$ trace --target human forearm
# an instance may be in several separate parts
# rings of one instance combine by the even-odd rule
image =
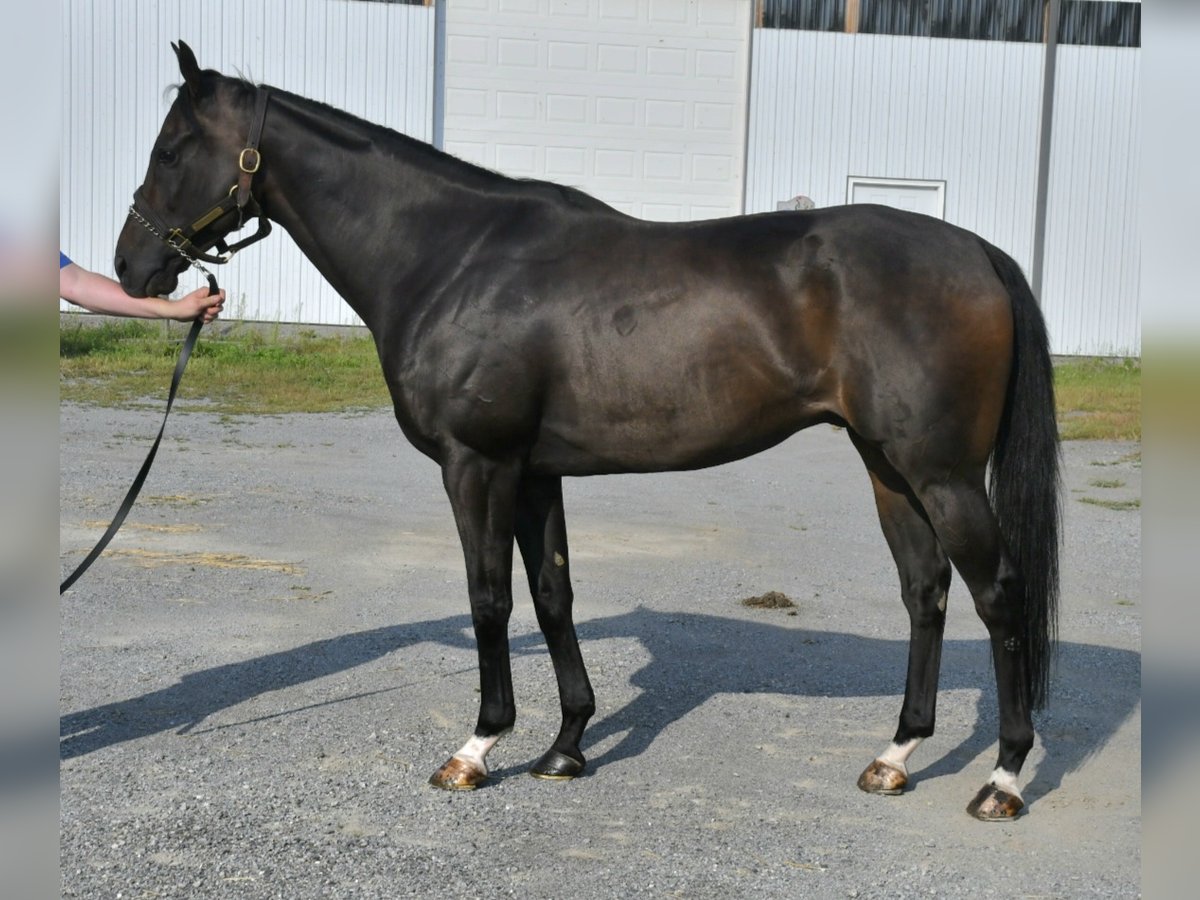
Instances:
[[[171,302],[158,297],[136,298],[129,296],[115,280],[72,264],[60,270],[60,296],[72,303],[97,313],[146,318],[160,318],[171,317]]]
[[[95,313],[142,318],[165,318],[187,321],[202,316],[207,323],[218,317],[223,305],[224,291],[213,297],[208,296],[207,288],[200,288],[177,301],[172,301],[159,297],[137,298],[129,296],[115,280],[72,263],[60,268],[60,297]]]

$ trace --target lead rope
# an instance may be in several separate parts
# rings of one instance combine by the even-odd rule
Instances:
[[[198,316],[194,321],[181,349],[172,377],[162,424],[146,458],[112,521],[99,541],[79,565],[60,585],[60,596],[73,585],[101,554],[120,528],[138,496],[157,453],[179,385],[203,324],[203,316]],[[177,244],[171,244],[192,266],[202,272],[208,280],[209,296],[217,295],[219,289],[215,276],[199,262],[188,256]],[[131,214],[150,231],[161,237],[155,229],[131,208]]]

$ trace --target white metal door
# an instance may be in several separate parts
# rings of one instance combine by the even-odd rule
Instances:
[[[865,203],[885,205],[944,219],[945,203],[945,183],[940,181],[925,181],[851,177],[848,181],[847,203]]]

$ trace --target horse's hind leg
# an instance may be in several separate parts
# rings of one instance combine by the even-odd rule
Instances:
[[[472,789],[487,779],[486,756],[501,735],[513,727],[515,715],[507,630],[512,607],[511,583],[513,538],[516,492],[520,477],[519,462],[496,462],[464,449],[453,454],[443,466],[443,480],[451,503],[464,552],[472,617],[477,645],[480,673],[480,710],[474,735],[429,780],[434,786],[454,790]]]
[[[1023,605],[1022,586],[1004,548],[1000,532],[979,472],[976,478],[931,482],[919,490],[918,495],[932,522],[941,543],[972,594],[977,612],[989,631],[997,688],[1000,721],[998,762],[993,774],[966,809],[973,815],[986,821],[1015,817],[1024,805],[1017,784],[1018,775],[1034,742],[1030,700],[1031,682],[1022,625]]]
[[[951,576],[949,563],[922,508],[905,481],[878,450],[851,432],[852,438],[870,472],[881,527],[899,570],[902,598],[910,618],[910,640],[906,686],[898,727],[891,745],[865,769],[857,783],[866,792],[898,795],[908,783],[907,760],[922,740],[934,733],[937,690],[946,613],[946,602]]]
[[[527,478],[522,481],[518,494],[516,536],[524,562],[539,623],[547,642],[557,678],[562,712],[561,729],[551,748],[532,766],[531,775],[550,779],[567,779],[579,775],[586,762],[579,746],[585,726],[595,710],[594,696],[580,651],[572,617],[573,594],[570,582],[567,542],[563,505],[561,478]]]

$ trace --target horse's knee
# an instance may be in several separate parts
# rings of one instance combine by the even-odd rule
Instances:
[[[909,573],[902,583],[902,596],[913,626],[918,628],[941,627],[945,622],[951,573],[949,563],[944,561],[939,566],[931,567],[924,571]]]
[[[513,607],[513,600],[510,591],[481,590],[472,592],[470,598],[472,621],[477,633],[482,630],[489,631],[499,628],[506,629]]]

